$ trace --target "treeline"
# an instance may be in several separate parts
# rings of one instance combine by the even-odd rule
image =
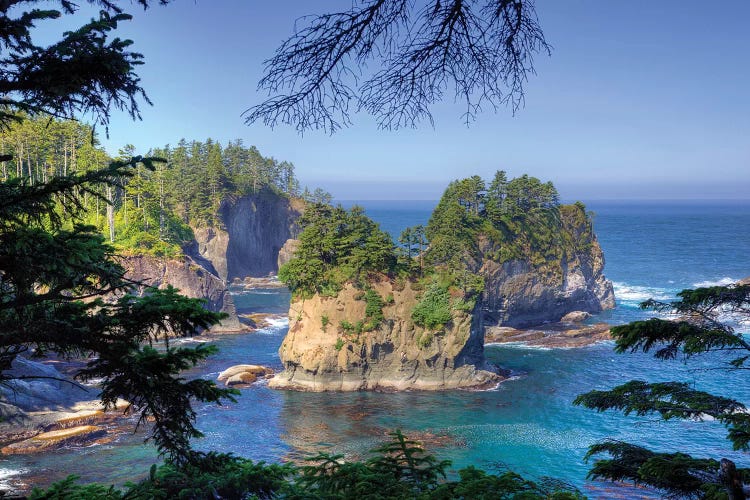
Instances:
[[[239,139],[224,145],[209,138],[202,142],[182,139],[175,145],[151,149],[146,155],[166,160],[155,164],[153,171],[140,165],[131,178],[114,179],[115,185],[91,187],[109,202],[83,192],[85,222],[95,226],[107,236],[110,241],[122,249],[170,255],[180,252],[181,245],[192,238],[191,227],[222,226],[219,211],[223,199],[269,190],[287,197],[303,196],[314,201],[330,201],[330,195],[321,190],[301,191],[292,163],[262,156],[255,146],[247,146]],[[32,185],[42,183],[53,177],[102,168],[114,160],[128,160],[137,154],[133,146],[125,146],[115,158],[110,158],[99,144],[94,129],[79,122],[27,117],[23,121],[0,133],[0,153],[13,157],[2,162],[2,177],[4,181],[21,177]]]
[[[427,225],[406,228],[400,236],[398,245],[356,206],[349,211],[322,203],[310,204],[300,222],[303,228],[295,257],[280,269],[279,276],[299,298],[319,294],[335,296],[347,282],[366,289],[368,281],[381,275],[399,281],[408,280],[425,292],[413,316],[415,323],[436,330],[449,320],[453,309],[471,310],[484,287],[483,277],[478,272],[484,259],[502,262],[514,259],[526,260],[536,267],[547,266],[550,270],[561,269],[561,259],[565,254],[587,249],[579,247],[591,237],[591,222],[582,203],[560,206],[559,195],[553,184],[525,175],[510,180],[504,171],[498,171],[488,185],[479,175],[454,181],[448,186]]]
[[[515,259],[527,259],[535,265],[541,265],[550,260],[558,259],[565,240],[560,211],[559,194],[551,182],[542,183],[539,179],[525,175],[509,180],[505,171],[497,171],[489,184],[478,176],[451,182],[434,211],[424,231],[430,245],[425,258],[434,265],[445,265],[476,268],[479,260],[485,256],[499,262]]]

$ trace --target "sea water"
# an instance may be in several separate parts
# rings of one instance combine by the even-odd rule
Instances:
[[[594,389],[604,389],[634,378],[654,381],[679,380],[750,403],[750,388],[745,373],[717,370],[727,359],[719,355],[700,356],[685,364],[680,361],[658,361],[645,354],[616,355],[609,342],[576,349],[543,349],[514,346],[487,346],[488,359],[513,371],[513,376],[493,391],[469,391],[382,393],[302,393],[271,390],[262,382],[242,391],[236,404],[198,407],[198,426],[206,436],[194,443],[198,449],[222,451],[269,462],[298,459],[319,451],[342,454],[352,459],[363,459],[396,428],[425,442],[436,456],[452,460],[452,471],[471,464],[491,470],[511,469],[531,478],[550,476],[570,482],[591,498],[649,498],[655,494],[646,490],[617,487],[585,479],[589,466],[583,458],[589,445],[608,437],[640,444],[659,451],[681,450],[698,456],[731,458],[741,466],[750,466],[747,454],[731,452],[724,427],[714,422],[661,422],[654,418],[627,417],[615,412],[598,413],[571,405],[576,395]],[[650,297],[669,301],[683,288],[730,283],[750,275],[750,202],[677,202],[625,203],[591,202],[596,232],[607,259],[605,273],[614,283],[618,306],[591,319],[619,324],[649,316],[637,304]],[[150,465],[158,460],[152,446],[142,444],[143,434],[127,434],[111,444],[61,450],[43,455],[3,458],[0,464],[0,481],[45,484],[74,472],[85,480],[119,484],[143,476]],[[272,325],[252,334],[220,337],[215,341],[221,351],[191,374],[214,379],[224,368],[239,363],[262,364],[281,368],[277,352],[288,326],[285,319],[276,319]],[[434,202],[363,202],[366,212],[397,238],[404,227],[427,223]],[[236,290],[234,296],[238,311],[282,313],[288,308],[289,293],[280,289]],[[749,324],[737,324],[741,331],[750,331]]]

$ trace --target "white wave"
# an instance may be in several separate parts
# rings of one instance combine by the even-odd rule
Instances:
[[[14,469],[0,468],[0,481],[22,474],[30,472],[26,469]]]
[[[289,320],[287,316],[269,316],[263,319],[268,324],[259,330],[255,333],[266,334],[277,334],[282,330],[288,328],[289,324]]]
[[[18,481],[9,481],[19,476],[21,476],[30,472],[28,469],[13,469],[0,467],[0,489],[5,490],[14,490],[14,486],[17,488],[18,484],[15,485],[11,483],[18,483]]]
[[[696,288],[701,288],[717,286],[725,286],[735,284],[740,280],[734,278],[728,277],[722,277],[717,280],[713,281],[710,280],[693,283],[692,286]]]
[[[622,303],[631,304],[638,304],[649,299],[664,300],[675,298],[676,291],[678,290],[637,285],[632,285],[622,282],[613,282],[613,286],[616,300]]]
[[[281,317],[268,317],[267,320],[269,324],[269,328],[285,328],[289,326],[289,318],[285,316]]]
[[[187,337],[183,338],[170,339],[170,343],[175,344],[184,344],[203,343],[207,343],[212,341],[210,339],[193,337]]]
[[[485,346],[493,346],[498,347],[518,349],[531,350],[547,351],[554,350],[550,347],[533,345],[520,341],[513,341],[511,342],[494,342],[486,343]]]

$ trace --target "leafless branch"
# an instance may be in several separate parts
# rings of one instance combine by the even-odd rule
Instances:
[[[529,74],[534,74],[533,55],[552,51],[540,28],[532,0],[432,0],[414,3],[408,0],[362,0],[345,12],[302,18],[294,35],[283,43],[272,58],[266,61],[266,73],[258,87],[270,94],[267,100],[244,111],[246,123],[260,122],[272,127],[280,123],[292,125],[300,132],[311,129],[322,129],[331,133],[351,123],[350,112],[366,111],[375,117],[380,127],[386,129],[415,126],[423,120],[433,121],[431,106],[451,91],[455,100],[463,102],[466,109],[463,117],[468,125],[486,104],[494,110],[507,105],[515,112],[524,104],[524,86]]]

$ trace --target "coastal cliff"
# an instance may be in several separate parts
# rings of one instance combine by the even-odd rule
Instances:
[[[419,292],[408,283],[401,287],[386,280],[371,283],[368,294],[375,294],[382,299],[382,318],[372,331],[360,331],[368,321],[368,303],[364,292],[348,283],[334,298],[318,295],[311,298],[294,300],[290,307],[290,327],[279,352],[285,370],[272,379],[269,385],[274,388],[312,391],[399,390],[432,390],[484,386],[502,380],[499,375],[484,369],[482,321],[478,316],[464,311],[455,311],[444,327],[433,329],[417,326],[410,315],[419,301]]]
[[[492,326],[525,327],[560,321],[566,314],[576,311],[595,313],[615,307],[613,285],[604,275],[604,254],[590,225],[590,221],[581,204],[560,206],[561,231],[566,244],[561,245],[557,259],[536,264],[529,258],[518,258],[501,262],[488,257],[496,249],[485,240],[480,247],[482,258],[478,273],[484,278],[485,284],[481,307],[485,323]]]
[[[195,242],[187,247],[186,252],[226,282],[247,277],[258,277],[276,273],[278,269],[278,258],[279,252],[287,241],[298,234],[297,223],[304,204],[301,200],[278,195],[270,190],[262,190],[256,194],[223,200],[219,211],[220,227],[207,227],[193,228]]]
[[[219,224],[215,226],[204,226],[192,228],[194,239],[184,246],[184,256],[172,258],[144,255],[130,255],[123,258],[122,263],[126,269],[128,278],[156,287],[173,286],[189,297],[206,299],[208,310],[226,313],[230,316],[211,329],[213,333],[240,331],[246,329],[239,321],[227,284],[231,280],[277,273],[279,252],[286,242],[297,235],[297,221],[302,210],[303,201],[278,194],[269,189],[262,189],[257,194],[225,199],[219,210]]]
[[[146,255],[133,255],[122,257],[122,265],[127,269],[126,278],[158,288],[163,288],[170,285],[180,290],[183,295],[193,298],[202,298],[206,300],[206,308],[211,311],[227,313],[228,317],[219,324],[211,328],[212,333],[240,331],[246,329],[239,321],[232,298],[224,282],[189,257],[165,258]],[[139,289],[139,293],[143,293],[143,289]]]

